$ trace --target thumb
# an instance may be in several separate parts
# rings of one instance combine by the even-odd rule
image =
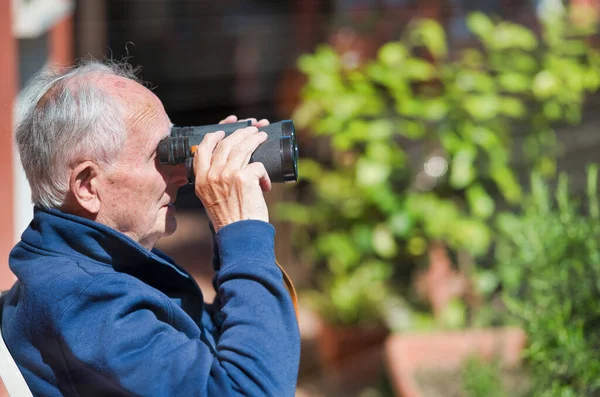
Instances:
[[[245,168],[249,173],[251,175],[258,180],[260,186],[263,192],[267,192],[271,191],[272,186],[270,178],[265,167],[263,163],[258,162],[254,162],[249,164]]]

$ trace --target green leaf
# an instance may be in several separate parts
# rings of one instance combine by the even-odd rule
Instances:
[[[404,154],[400,149],[390,145],[388,141],[371,141],[371,143],[368,143],[365,152],[367,157],[374,161],[375,161],[392,166],[398,166],[403,165],[406,160]]]
[[[338,55],[330,45],[320,45],[314,55],[304,55],[299,58],[298,62],[298,66],[300,70],[307,74],[317,74],[325,72],[332,73],[341,69],[341,63]]]
[[[534,57],[530,54],[515,50],[509,52],[511,66],[517,71],[527,73],[532,73],[538,69],[538,63]]]
[[[476,176],[476,171],[474,165],[474,163],[476,152],[473,148],[463,148],[454,155],[452,159],[450,177],[449,181],[451,186],[456,189],[461,189],[466,187],[473,181]]]
[[[339,95],[335,105],[332,110],[333,114],[341,120],[343,120],[351,118],[359,113],[363,107],[364,103],[362,96],[358,95],[346,94],[348,95]]]
[[[488,150],[493,153],[497,153],[501,151],[503,145],[498,138],[497,134],[492,130],[488,128],[478,125],[474,126],[470,126],[466,125],[461,133],[463,136],[467,136],[475,143]],[[469,130],[467,134],[467,129]]]
[[[526,112],[526,108],[521,101],[515,98],[509,97],[503,97],[500,101],[500,112],[510,117],[515,118],[520,118],[524,116]]]
[[[422,115],[424,119],[431,121],[439,121],[443,119],[447,114],[448,110],[448,106],[446,102],[443,98],[436,98],[436,99],[423,100],[424,110]]]
[[[301,103],[294,111],[292,117],[297,129],[305,129],[310,127],[311,123],[315,121],[321,113],[323,109],[319,102],[316,100],[310,100],[310,99]]]
[[[402,135],[410,139],[416,140],[422,138],[425,134],[426,130],[424,125],[421,121],[403,120],[398,123],[399,125],[398,131],[400,135]]]
[[[404,97],[397,102],[395,107],[397,112],[401,115],[405,117],[419,117],[423,114],[424,110],[424,103],[417,98]]]
[[[378,119],[372,122],[368,122],[361,118],[353,118],[345,129],[334,137],[333,143],[335,147],[341,150],[347,150],[353,147],[358,143],[383,141],[387,142],[394,132],[394,124],[391,120],[383,119]]]
[[[494,271],[490,270],[482,270],[477,273],[475,277],[475,283],[476,289],[484,295],[489,296],[497,288],[499,284],[499,280],[497,276]]]
[[[454,329],[458,329],[464,327],[466,323],[466,317],[467,309],[465,304],[459,298],[454,298],[446,305],[440,314],[439,321],[441,325],[445,328]]]
[[[400,210],[401,203],[398,194],[392,190],[390,184],[387,183],[371,187],[364,188],[364,193],[369,199],[378,209],[380,211],[385,214],[393,214]]]
[[[508,202],[512,203],[516,203],[521,197],[521,188],[516,179],[513,172],[509,168],[505,166],[495,166],[491,171],[491,175],[503,196]]]
[[[474,118],[480,120],[487,120],[492,118],[496,116],[499,110],[500,104],[498,97],[491,95],[471,95],[466,98],[463,106],[468,113]]]
[[[407,250],[409,254],[416,257],[425,254],[425,253],[427,249],[427,243],[423,238],[419,237],[413,237],[408,240],[407,245]]]
[[[393,68],[400,66],[408,56],[408,52],[406,48],[402,43],[398,42],[392,42],[384,44],[379,50],[378,53],[378,58],[380,62],[384,65],[388,67]]]
[[[584,78],[584,83],[585,87],[588,91],[593,92],[597,90],[600,86],[600,76],[599,71],[593,68],[589,68],[585,73]]]
[[[344,92],[344,87],[343,83],[340,78],[337,74],[325,73],[319,73],[312,76],[311,77],[310,83],[319,89],[320,93],[326,93],[332,95],[338,95]]]
[[[481,68],[484,62],[484,58],[483,54],[479,51],[475,49],[468,48],[461,51],[460,56],[460,61],[464,68],[469,69],[476,69]]]
[[[372,63],[367,66],[366,70],[367,76],[371,78],[375,82],[387,85],[389,81],[393,75],[390,73],[390,69],[384,65],[379,63]]]
[[[367,252],[371,250],[372,246],[372,226],[365,224],[358,224],[352,227],[352,238],[356,245],[359,250],[363,252]]]
[[[456,80],[456,86],[462,91],[467,92],[471,91],[475,91],[483,93],[490,93],[495,90],[496,84],[493,78],[487,74],[479,71],[465,69],[457,73]]]
[[[493,23],[488,16],[480,12],[473,12],[467,16],[466,23],[467,21],[467,26],[471,32],[475,33],[484,43],[487,43],[494,33],[495,28]]]
[[[427,81],[432,79],[435,75],[435,67],[430,63],[424,60],[416,58],[408,58],[404,64],[402,72],[409,78],[413,80],[420,81]]]
[[[434,58],[439,59],[444,59],[447,55],[446,36],[443,28],[436,20],[430,19],[425,19],[418,21],[417,26],[410,33],[410,37],[413,43],[417,45],[423,45],[430,51]]]
[[[560,86],[559,79],[549,71],[545,70],[538,73],[533,80],[533,84],[532,89],[534,94],[540,99],[546,99],[556,94]]]
[[[495,209],[495,205],[493,200],[488,194],[485,190],[480,184],[476,184],[469,187],[467,189],[466,195],[472,212],[477,216],[486,219],[490,217],[493,213]]]
[[[299,173],[299,179],[302,180],[318,181],[322,176],[324,171],[321,165],[317,162],[311,159],[307,158],[299,158],[298,161],[298,168],[302,170],[302,173]]]
[[[563,112],[562,106],[557,101],[553,100],[549,101],[548,101],[543,104],[543,112],[544,114],[548,119],[552,121],[559,120],[562,118]]]
[[[455,244],[459,247],[462,247],[471,253],[476,256],[484,255],[487,251],[491,242],[491,235],[489,230],[485,223],[474,219],[465,219],[460,220],[453,225],[456,229],[456,231],[451,237],[456,240]]]
[[[321,199],[335,203],[339,203],[340,201],[354,196],[355,186],[349,173],[331,171],[333,172],[322,173],[315,181],[318,195]]]
[[[338,274],[344,274],[348,268],[357,264],[360,258],[360,254],[355,245],[348,234],[344,232],[333,232],[321,235],[316,242],[317,248],[320,254],[328,258],[328,265],[331,271]]]
[[[367,133],[371,141],[372,140],[384,140],[388,139],[393,135],[394,131],[394,125],[392,121],[388,119],[378,119],[368,124],[368,128]]]
[[[359,186],[368,187],[379,185],[387,180],[391,172],[391,168],[389,164],[383,163],[366,158],[360,158],[357,163],[356,168],[356,181]]]
[[[308,225],[314,222],[314,216],[312,208],[301,204],[288,202],[279,202],[276,206],[276,211],[275,216],[277,220],[283,221],[287,221],[299,225]]]
[[[497,216],[495,221],[496,223],[496,227],[503,233],[509,236],[514,235],[521,229],[521,221],[519,217],[515,214],[507,212],[503,212]]]
[[[401,211],[403,212],[398,212],[392,215],[389,220],[388,223],[390,229],[395,236],[402,237],[406,237],[410,232],[414,224],[411,214],[407,211]]]
[[[505,90],[510,93],[521,93],[529,91],[531,84],[531,79],[525,75],[518,73],[512,72],[508,72],[500,75],[498,78],[499,85]]]
[[[372,245],[373,249],[377,254],[383,258],[390,258],[394,257],[397,253],[397,245],[390,229],[386,225],[380,224],[374,229],[372,237]]]
[[[497,26],[493,36],[493,40],[491,42],[491,47],[497,50],[503,49],[514,48],[530,51],[535,49],[538,45],[537,39],[533,33],[525,27],[515,24],[506,22],[502,22]]]

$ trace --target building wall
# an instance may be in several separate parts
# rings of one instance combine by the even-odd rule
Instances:
[[[13,173],[12,110],[17,91],[18,76],[17,71],[17,52],[16,41],[12,33],[11,8],[11,1],[0,1],[0,48],[3,48],[0,52],[0,183],[1,187],[0,192],[0,221],[2,225],[0,229],[0,290],[8,289],[15,279],[8,269],[8,254],[14,243],[13,217],[14,209],[13,187],[14,181]]]
[[[14,277],[8,268],[7,259],[9,251],[13,241],[12,216],[13,206],[13,198],[12,194],[13,176],[12,172],[13,166],[11,133],[12,129],[12,104],[17,91],[16,60],[16,48],[11,29],[11,1],[0,1],[0,48],[3,48],[0,52],[0,183],[3,187],[0,191],[0,221],[3,226],[0,230],[0,290],[4,290],[13,283]],[[0,397],[7,397],[8,395],[0,379]]]

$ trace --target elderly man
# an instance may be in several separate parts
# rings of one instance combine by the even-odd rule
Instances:
[[[300,340],[293,302],[274,256],[274,228],[270,225],[263,193],[272,187],[263,164],[249,162],[250,154],[268,137],[258,129],[269,122],[264,120],[224,138],[222,131],[206,135],[194,156],[195,192],[204,205],[215,234],[214,257],[216,300],[205,305],[201,291],[191,276],[154,247],[160,238],[171,234],[177,229],[174,204],[178,188],[187,182],[185,166],[160,165],[156,156],[157,143],[169,134],[172,126],[159,98],[139,83],[128,66],[88,62],[58,75],[40,74],[27,87],[16,135],[22,163],[32,190],[35,217],[10,255],[10,267],[19,279],[3,301],[2,334],[34,396],[294,396],[298,369]],[[223,122],[237,121],[232,115]]]

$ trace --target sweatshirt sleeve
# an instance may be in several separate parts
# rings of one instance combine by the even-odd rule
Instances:
[[[216,279],[220,300],[222,321],[220,338],[214,351],[196,335],[187,335],[172,325],[173,319],[183,314],[168,312],[174,308],[166,302],[166,297],[148,288],[142,293],[132,285],[140,281],[113,274],[96,277],[64,313],[59,322],[58,338],[72,382],[80,395],[101,395],[106,391],[119,395],[170,396],[293,396],[295,392],[300,354],[300,337],[292,301],[285,288],[281,273],[274,260],[274,229],[269,223],[249,220],[235,223],[222,228],[216,235],[221,264]],[[114,392],[122,389],[123,394]]]
[[[216,326],[220,328],[222,324],[222,317],[220,314],[221,303],[221,299],[219,293],[218,280],[218,276],[221,265],[220,261],[219,248],[217,241],[216,234],[213,225],[209,221],[209,227],[211,235],[212,241],[212,267],[215,273],[212,282],[213,287],[215,291],[215,297],[212,303],[208,304],[205,304],[205,309],[209,314],[213,322]]]
[[[232,367],[232,370],[241,376],[243,371],[249,370],[249,374],[264,375],[266,381],[281,379],[273,390],[278,390],[275,394],[281,396],[294,395],[300,357],[300,336],[292,299],[285,286],[282,273],[275,260],[274,245],[275,229],[269,223],[252,220],[247,220],[224,226],[216,235],[220,260],[220,267],[216,277],[223,321],[221,325],[221,334],[218,344],[218,354],[227,360],[239,357],[269,357],[269,360],[251,359],[245,368]]]

